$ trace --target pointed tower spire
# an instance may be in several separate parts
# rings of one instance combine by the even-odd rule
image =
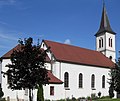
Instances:
[[[98,31],[95,36],[96,36],[102,33],[103,32],[109,32],[113,34],[115,34],[115,33],[112,29],[110,25],[109,21],[106,10],[105,5],[105,4],[104,0],[103,1],[103,8],[101,20],[100,27]]]

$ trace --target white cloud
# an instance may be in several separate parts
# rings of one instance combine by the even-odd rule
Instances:
[[[63,42],[66,44],[71,44],[71,43],[70,39],[67,39]]]
[[[0,0],[0,6],[9,5],[14,5],[16,2],[16,0]]]
[[[9,40],[16,41],[17,39],[17,38],[7,34],[2,34],[0,31],[0,38],[4,40]]]

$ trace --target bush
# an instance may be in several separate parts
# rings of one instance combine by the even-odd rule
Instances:
[[[84,97],[80,97],[76,100],[79,101],[80,101],[86,98]]]
[[[107,99],[111,97],[108,96],[102,96],[101,99]]]
[[[1,98],[0,101],[6,101],[5,98]]]
[[[45,101],[51,101],[49,99],[45,99]]]
[[[61,100],[56,100],[59,101],[66,101],[63,99],[59,99]]]
[[[89,101],[91,97],[89,96],[87,98]]]
[[[74,97],[72,97],[72,101],[76,101],[76,98]]]

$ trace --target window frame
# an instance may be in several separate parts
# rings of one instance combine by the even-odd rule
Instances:
[[[54,92],[55,94],[54,90],[54,86],[50,86],[50,96],[54,96]]]
[[[91,88],[94,89],[95,87],[95,75],[93,73],[91,76]]]
[[[69,88],[69,74],[70,73],[66,72],[64,74],[64,88]]]
[[[105,88],[105,75],[103,75],[102,78],[102,88]]]
[[[79,88],[83,88],[83,74],[81,72],[79,75]]]

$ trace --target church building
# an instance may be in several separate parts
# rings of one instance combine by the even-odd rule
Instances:
[[[55,100],[75,97],[75,98],[92,96],[90,95],[95,93],[97,97],[98,96],[98,92],[101,92],[101,96],[108,96],[109,87],[108,80],[110,78],[108,74],[111,68],[114,68],[115,64],[114,63],[116,58],[115,41],[115,37],[116,33],[112,30],[106,11],[105,5],[103,5],[103,8],[101,20],[100,27],[96,34],[95,33],[96,41],[96,50],[92,50],[71,45],[60,43],[48,40],[42,40],[41,44],[41,48],[45,50],[49,47],[51,47],[49,51],[50,52],[47,52],[49,62],[48,60],[45,64],[45,65],[48,70],[48,75],[50,78],[50,84],[45,86],[44,87],[44,95],[45,99]],[[11,91],[13,90],[7,88],[8,83],[7,81],[7,77],[3,78],[2,74],[0,80],[2,88],[3,88],[4,96],[6,99],[10,99],[10,101],[16,101],[17,99],[22,100],[28,101],[29,97],[28,93],[28,89],[23,90],[19,90]],[[9,62],[10,64],[10,56],[13,51],[19,47],[19,45],[16,46],[16,47],[12,49],[1,57],[2,60],[0,66],[2,71],[6,71],[8,69],[5,67]],[[33,95],[33,97],[34,101],[36,101],[37,90],[34,90]]]

